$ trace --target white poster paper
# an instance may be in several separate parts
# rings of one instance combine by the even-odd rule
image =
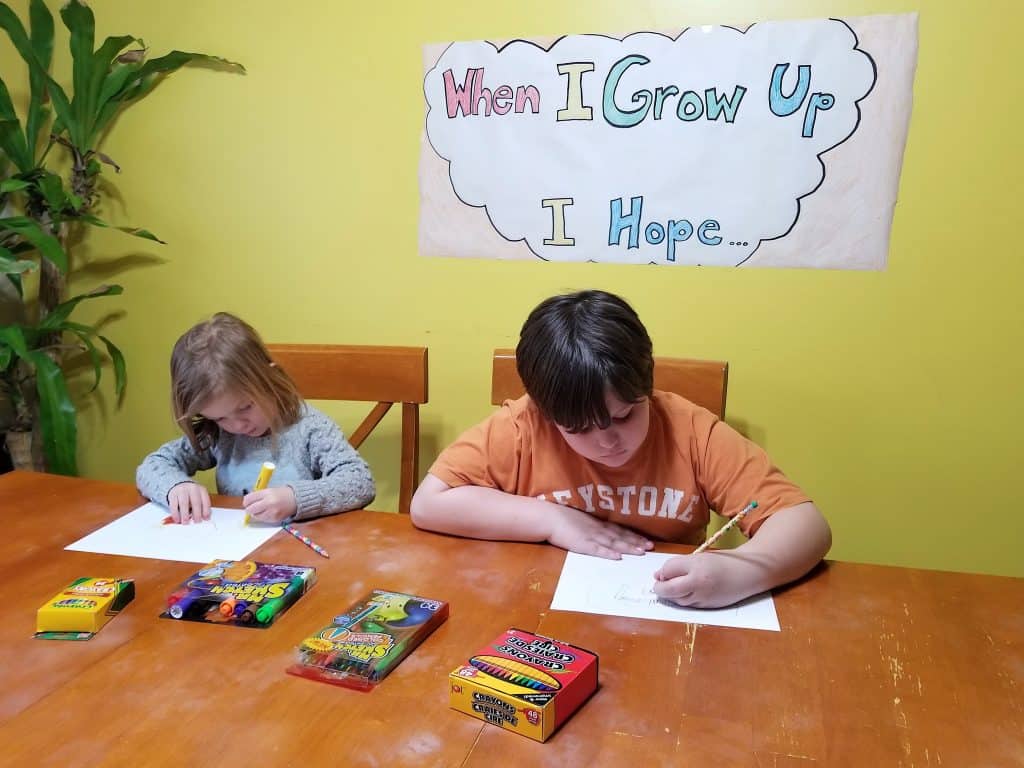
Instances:
[[[642,31],[624,36],[566,35],[554,41],[458,42],[424,50],[426,117],[420,164],[420,251],[428,255],[674,265],[769,266],[884,269],[911,107],[917,52],[917,15],[903,15],[765,22],[742,28],[708,25],[670,34]]]

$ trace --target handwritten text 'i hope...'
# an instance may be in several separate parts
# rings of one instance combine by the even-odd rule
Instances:
[[[672,38],[643,32],[620,41],[600,36],[569,36],[547,49],[517,40],[499,50],[488,44],[453,44],[427,76],[428,135],[435,151],[451,163],[450,175],[455,192],[464,203],[486,207],[493,226],[508,240],[524,240],[537,255],[551,259],[721,264],[741,264],[762,240],[785,235],[797,220],[800,198],[820,186],[825,169],[819,155],[846,139],[858,125],[857,103],[873,84],[873,66],[845,24],[823,21],[828,33],[815,44],[791,41],[770,28],[758,36],[722,27],[718,36]],[[580,250],[567,257],[556,251]]]

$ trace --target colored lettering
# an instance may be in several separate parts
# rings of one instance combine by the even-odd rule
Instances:
[[[676,85],[656,86],[653,91],[643,88],[635,90],[630,94],[629,101],[635,106],[630,109],[621,108],[616,97],[621,79],[630,67],[647,65],[650,61],[647,57],[633,53],[621,59],[612,66],[605,80],[602,103],[605,120],[614,127],[623,128],[633,127],[641,123],[653,109],[653,120],[661,120],[668,98],[679,96],[675,111],[678,119],[684,122],[691,122],[704,117],[711,121],[716,121],[721,117],[728,123],[733,123],[747,88],[739,85],[734,86],[731,95],[725,93],[719,94],[718,88],[707,88],[702,94],[694,90],[681,91]]]
[[[643,202],[643,196],[631,197],[629,212],[624,214],[622,198],[617,198],[610,201],[610,210],[608,240],[608,246],[620,245],[623,232],[627,233],[627,249],[639,248]],[[676,260],[676,245],[689,239],[694,233],[693,223],[686,219],[669,219],[665,225],[659,222],[650,222],[643,229],[643,236],[647,243],[654,245],[665,243],[666,257],[667,261],[672,262]],[[719,222],[713,219],[706,219],[697,228],[698,238],[701,243],[708,246],[715,246],[722,242],[722,238],[710,233],[721,230]]]
[[[481,115],[489,116],[493,113],[499,115],[507,114],[511,108],[517,114],[524,113],[528,104],[532,113],[537,114],[540,109],[540,94],[538,89],[531,85],[518,85],[514,91],[510,85],[502,84],[493,90],[484,86],[484,68],[467,68],[462,84],[456,83],[452,70],[448,69],[442,75],[444,84],[447,115],[451,119],[459,116]],[[509,103],[514,97],[514,104]]]
[[[557,70],[559,74],[567,76],[566,97],[566,106],[558,110],[556,114],[556,121],[592,120],[592,108],[583,104],[582,89],[582,75],[595,70],[594,64],[589,61],[558,64]]]
[[[789,67],[789,63],[776,65],[773,70],[769,91],[769,106],[774,115],[782,117],[789,116],[801,108],[809,93],[812,75],[811,65],[799,65],[797,83],[788,95],[782,93],[782,80]],[[801,135],[805,138],[813,137],[814,127],[818,112],[831,109],[834,105],[835,99],[833,94],[819,92],[811,95],[804,117]]]

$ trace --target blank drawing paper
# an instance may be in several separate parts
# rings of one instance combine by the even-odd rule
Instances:
[[[741,628],[781,631],[771,593],[755,595],[733,606],[719,609],[684,608],[660,601],[652,590],[655,572],[674,555],[650,552],[642,556],[625,556],[617,561],[568,552],[551,605],[552,609],[596,614]]]
[[[216,559],[241,560],[282,529],[276,525],[243,524],[243,510],[212,507],[210,521],[186,524],[163,524],[169,513],[166,508],[150,502],[130,512],[66,547],[68,550],[199,563],[208,563]]]

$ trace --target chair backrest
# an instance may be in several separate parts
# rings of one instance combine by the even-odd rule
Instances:
[[[377,402],[369,414],[348,438],[351,445],[357,449],[380,422],[393,404],[402,403],[401,462],[400,466],[399,511],[407,514],[418,481],[419,463],[419,405],[428,401],[428,356],[426,347],[293,344],[268,344],[268,349],[273,360],[285,370],[294,381],[305,399],[316,399]]]
[[[654,368],[654,388],[676,393],[709,410],[720,418],[724,418],[727,390],[728,362],[656,357]],[[508,399],[516,399],[526,393],[516,368],[515,351],[510,349],[495,349],[492,361],[492,380],[491,403],[498,406]]]

